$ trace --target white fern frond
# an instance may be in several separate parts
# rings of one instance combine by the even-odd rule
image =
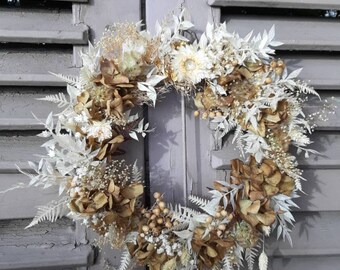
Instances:
[[[304,93],[305,94],[309,94],[314,95],[320,98],[321,100],[320,96],[315,89],[307,84],[306,82],[302,81],[295,81],[296,85],[300,92]]]
[[[302,185],[300,179],[296,177],[294,180],[295,184],[295,188],[299,191],[302,191]]]
[[[181,222],[185,223],[189,223],[192,221],[192,217],[200,214],[199,212],[192,209],[185,207],[180,206],[182,205],[176,205],[175,208],[172,213],[172,220],[175,220],[181,223]]]
[[[140,170],[139,169],[137,165],[137,161],[135,161],[134,165],[133,163],[132,172],[132,181],[138,182],[139,181],[142,179],[142,175]]]
[[[52,72],[48,72],[51,74],[57,77],[63,81],[70,85],[78,88],[79,86],[79,78],[77,77],[66,75],[64,75],[59,73],[57,74]]]
[[[58,107],[61,108],[66,106],[69,105],[69,102],[66,97],[64,93],[57,93],[59,94],[51,95],[47,95],[46,97],[42,98],[37,98],[37,100],[44,101],[45,101],[51,102],[57,104]]]
[[[131,261],[131,256],[128,250],[129,249],[125,249],[121,257],[120,266],[119,265],[119,270],[128,270],[132,260]]]
[[[257,256],[257,253],[258,251],[256,247],[252,247],[254,248],[247,248],[245,251],[245,259],[248,265],[248,270],[253,270],[254,268],[255,260]]]
[[[268,258],[265,252],[264,251],[260,254],[259,259],[259,270],[267,270],[268,268]]]
[[[205,207],[209,202],[208,200],[194,195],[190,195],[188,198],[189,201],[196,205],[200,207]]]
[[[36,215],[32,221],[25,229],[29,228],[43,221],[47,220],[53,222],[62,217],[68,212],[67,201],[68,203],[67,197],[64,197],[58,201],[52,201],[47,205],[38,207],[38,210]]]
[[[232,266],[232,262],[231,264],[230,259],[228,255],[229,254],[225,255],[225,256],[222,261],[223,265],[221,266],[223,267],[222,270],[233,270],[234,268]]]

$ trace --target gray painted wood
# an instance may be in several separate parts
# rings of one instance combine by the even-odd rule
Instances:
[[[13,46],[8,44],[0,47],[0,85],[17,86],[65,86],[65,83],[53,75],[49,74],[49,72],[62,73],[73,75],[77,74],[78,70],[79,69],[73,68],[73,63],[72,48],[38,47],[29,45]]]
[[[338,269],[340,262],[340,256],[336,255],[330,256],[313,256],[295,257],[275,258],[269,261],[269,270],[291,269],[302,270],[308,269],[319,270],[333,270]]]
[[[294,245],[292,248],[288,242],[276,241],[276,231],[273,232],[273,235],[270,239],[266,240],[266,251],[269,256],[278,257],[285,257],[318,256],[322,255],[331,256],[340,256],[340,236],[336,233],[340,225],[340,215],[336,212],[302,212],[298,213],[295,213],[296,225],[292,233],[292,239],[298,239],[298,241],[294,241]],[[325,239],[327,239],[327,246],[325,246]]]
[[[75,228],[74,223],[66,218],[53,223],[44,222],[39,227],[35,227],[25,230],[22,229],[29,223],[29,220],[22,220],[0,221],[0,269],[67,269],[85,266],[93,262],[93,250],[88,246],[77,246],[74,238]]]
[[[68,30],[63,31],[35,30],[17,30],[19,31],[11,30],[4,30],[0,29],[0,42],[17,42],[19,41],[25,43],[50,43],[59,44],[57,43],[64,44],[87,44],[87,27],[78,27],[80,28],[73,31],[66,31]]]
[[[284,44],[277,49],[281,50],[298,50],[309,51],[313,50],[324,51],[340,51],[340,44],[339,21],[334,19],[316,18],[290,17],[279,17],[261,16],[239,15],[228,15],[222,16],[221,21],[227,23],[227,29],[231,32],[235,31],[242,36],[244,36],[254,29],[254,33],[261,33],[265,29],[269,30],[274,24],[276,31],[276,39],[284,43]],[[327,29],[327,34],[325,34],[325,29]]]
[[[58,199],[58,188],[53,188],[42,190],[39,188],[32,187],[32,188],[17,189],[10,192],[4,194],[0,194],[0,207],[1,219],[11,219],[32,218],[35,216],[37,208],[35,207],[39,206],[44,205],[54,199]],[[0,174],[0,183],[1,191],[12,187],[20,183],[24,183],[28,184],[29,180],[26,176],[19,174],[15,174],[11,173],[7,174],[4,172]],[[20,231],[24,229],[23,226]],[[39,225],[37,227],[39,230]]]
[[[65,41],[61,43],[71,43],[67,46],[53,47],[41,46],[38,50],[29,45],[21,46],[2,45],[0,51],[0,85],[21,86],[16,88],[0,87],[0,94],[0,177],[0,191],[28,178],[15,172],[14,163],[18,163],[25,168],[25,161],[34,158],[30,155],[43,150],[39,148],[40,142],[33,138],[33,133],[24,130],[41,129],[33,122],[29,112],[39,104],[33,99],[45,93],[60,90],[49,86],[65,86],[57,79],[45,72],[49,71],[77,74],[75,67],[82,65],[76,55],[83,47],[75,41]],[[214,180],[226,180],[227,174],[225,168],[217,170],[210,165],[214,155],[221,145],[213,139],[208,122],[196,120],[193,116],[193,107],[189,101],[184,107],[181,96],[172,92],[154,109],[150,109],[150,125],[156,127],[156,132],[150,134],[150,162],[152,191],[160,190],[166,193],[165,197],[173,202],[185,202],[185,186],[188,193],[206,194],[206,187],[211,186]],[[338,139],[339,117],[333,116],[331,123],[320,127],[331,131],[321,138],[320,147],[325,146],[324,150],[331,156],[332,165],[324,158],[312,162],[311,169],[306,171],[306,178],[310,179],[304,186],[309,197],[304,196],[300,200],[301,210],[309,212],[295,212],[298,224],[293,236],[296,248],[292,250],[283,244],[268,243],[269,253],[275,256],[270,263],[271,269],[337,269],[339,262],[339,242],[335,229],[339,227],[338,213],[340,206],[336,199],[338,187]],[[9,258],[0,268],[9,269],[14,262],[13,269],[28,267],[35,269],[48,266],[52,269],[64,267],[73,268],[91,263],[89,249],[78,254],[79,248],[74,254],[70,244],[60,247],[59,240],[69,236],[69,226],[61,225],[59,234],[53,234],[45,241],[44,227],[37,227],[35,235],[45,243],[50,243],[58,248],[48,248],[44,251],[20,246],[12,249],[14,243],[21,241],[22,229],[27,223],[15,225],[8,223],[14,230],[6,235],[6,241],[0,241],[0,262],[3,254]],[[44,14],[50,14],[58,26],[53,29],[52,21],[46,23],[47,29],[40,25],[38,29],[65,30],[64,25],[79,34],[86,24],[91,30],[91,37],[99,38],[106,25],[116,21],[138,21],[140,17],[140,2],[135,0],[123,1],[97,1],[93,0],[81,5],[82,0],[77,0],[71,11],[62,11],[58,16],[50,11],[40,11]],[[321,94],[328,97],[334,95],[338,97],[339,81],[339,61],[338,57],[305,53],[299,56],[285,52],[278,55],[284,58],[295,68],[304,67],[302,77],[309,80],[319,89]],[[11,196],[0,194],[0,219],[29,218],[35,214],[34,206],[41,205],[57,196],[56,190],[41,191],[33,188],[14,191]],[[295,40],[286,40],[292,44],[282,49],[315,50],[329,49],[338,50],[337,38],[327,37],[318,41],[322,27],[331,31],[336,28],[336,22],[313,20],[313,29],[320,29],[313,33],[297,35]],[[204,29],[207,20],[219,22],[221,13],[218,7],[210,8],[205,0],[186,0],[186,5],[189,9],[198,32]],[[147,28],[152,31],[155,21],[180,6],[181,1],[146,0]],[[93,270],[100,270],[104,268],[104,260],[108,258],[112,265],[119,265],[119,254],[106,248],[104,253],[97,260],[96,265],[89,267]],[[334,8],[333,4],[340,5],[333,1],[318,3],[309,0],[293,4],[298,8]],[[79,225],[71,234],[75,237],[75,242],[86,244],[87,232],[91,243],[94,236]],[[134,142],[129,146],[133,154],[126,157],[132,163],[137,157],[142,163],[144,150],[140,143]],[[286,22],[281,18],[270,17],[277,23],[277,34],[285,38],[286,25],[294,21]],[[229,26],[247,32],[244,17],[230,19]],[[257,21],[251,17],[251,26],[258,29],[270,23],[260,16]],[[29,11],[23,18],[18,18],[19,22],[40,21],[30,15],[37,11]],[[49,111],[47,105],[39,105],[38,117],[43,117]],[[249,1],[247,5],[270,6],[269,1]],[[38,243],[34,235],[28,235],[22,243]],[[289,1],[275,1],[276,7],[288,7]],[[221,151],[223,167],[229,162]],[[41,43],[42,34],[37,32],[36,43]],[[298,24],[303,27],[304,23],[299,19]],[[41,261],[41,254],[46,258],[45,262]],[[81,25],[72,28],[72,23]],[[58,38],[50,42],[59,43]],[[66,19],[58,21],[57,16]],[[318,106],[311,102],[311,108]],[[19,255],[24,259],[16,261]],[[34,259],[28,260],[32,253]],[[239,0],[240,5],[246,2]],[[53,227],[49,222],[46,226]],[[41,87],[33,88],[28,85]],[[0,237],[3,231],[1,226]],[[52,257],[56,254],[56,260]]]
[[[313,157],[308,161],[304,161],[305,171],[304,175],[308,180],[303,186],[308,196],[303,195],[297,201],[301,208],[294,210],[297,222],[296,228],[291,232],[295,244],[293,250],[285,243],[277,242],[274,238],[268,242],[266,250],[271,257],[270,269],[337,269],[339,262],[339,237],[336,232],[340,224],[339,215],[340,205],[337,192],[339,185],[338,176],[340,167],[339,144],[339,120],[337,115],[331,115],[329,123],[319,122],[318,130],[314,137],[315,147],[328,157]],[[232,145],[225,145],[220,151],[221,143],[213,138],[208,121],[202,121],[194,118],[192,101],[187,102],[185,110],[179,107],[180,97],[173,93],[167,96],[167,104],[160,104],[154,111],[150,111],[150,119],[162,127],[156,129],[157,133],[150,135],[150,160],[151,168],[151,183],[165,191],[166,198],[184,201],[179,197],[183,192],[183,186],[178,186],[183,178],[183,170],[186,170],[186,184],[188,188],[188,193],[207,195],[207,187],[211,187],[213,180],[225,180],[229,178],[228,171],[230,159],[238,156]],[[222,18],[227,18],[228,29],[246,34],[254,28],[262,33],[264,27],[268,29],[272,23],[276,24],[277,36],[288,44],[280,48],[279,57],[286,59],[290,70],[304,67],[301,77],[316,87],[323,98],[330,99],[331,95],[337,98],[334,104],[339,103],[339,60],[336,55],[311,53],[309,51],[332,50],[339,50],[338,38],[327,36],[337,29],[336,21],[313,19],[238,16],[222,14]],[[168,2],[164,3],[149,0],[147,6],[148,29],[152,29],[154,22],[177,5]],[[294,2],[294,7],[307,8],[331,8],[330,2],[313,2],[308,1]],[[205,19],[210,8],[205,7],[192,12],[192,18],[200,23],[199,30],[204,29]],[[288,7],[287,2],[279,1],[253,1],[260,6],[273,6]],[[307,113],[321,110],[321,105],[314,100],[310,100],[308,105],[305,109]],[[307,51],[303,54],[286,52],[289,50]],[[244,5],[245,1],[237,1],[236,5]],[[171,162],[174,155],[178,156],[175,162]],[[182,161],[184,156],[187,156],[184,165]],[[215,8],[216,19],[219,13]],[[177,154],[179,149],[182,151],[182,155]],[[339,6],[334,0],[333,4]],[[198,0],[195,4],[200,5]],[[227,9],[222,10],[227,13]]]
[[[317,131],[312,135],[310,136],[312,141],[315,142],[309,147],[318,151],[323,155],[311,155],[307,160],[302,154],[296,157],[302,168],[325,169],[340,169],[340,133],[337,131]],[[222,150],[215,151],[214,150],[212,154],[211,165],[214,169],[229,169],[229,160],[235,157],[239,156],[239,151],[234,148],[235,146],[231,143],[233,135],[231,134],[227,136],[226,141]],[[292,154],[296,155],[296,150],[292,150]]]
[[[67,2],[82,3],[86,3],[90,1],[88,0],[46,0],[49,1],[60,1]]]
[[[149,134],[149,152],[150,174],[151,194],[156,191],[164,192],[165,199],[173,203],[186,203],[186,196],[196,191],[200,183],[195,161],[190,159],[195,148],[187,148],[193,142],[192,137],[188,138],[188,134],[192,135],[192,130],[189,130],[185,127],[193,125],[190,119],[191,113],[185,105],[183,97],[178,93],[173,92],[167,94],[164,101],[159,102],[155,109],[149,109],[149,122],[156,128],[156,132]],[[174,12],[178,13],[182,1],[146,0],[146,24],[149,31],[153,32],[156,21],[161,21],[166,16]],[[216,20],[219,15],[219,10],[211,9],[204,0],[194,1],[185,1],[185,5],[191,12],[191,19],[195,25],[195,29],[199,32],[205,29],[206,22]]]
[[[52,109],[56,113],[60,111],[60,110],[56,105],[49,102],[43,102],[36,99],[41,98],[47,95],[53,95],[60,92],[64,92],[64,88],[57,88],[35,87],[25,87],[24,89],[20,87],[0,87],[0,130],[40,130],[44,127],[33,117],[32,112],[40,119],[44,119]]]
[[[79,15],[79,20],[83,22],[90,27],[90,34],[91,40],[96,40],[100,38],[107,25],[110,25],[116,22],[137,22],[141,19],[140,16],[140,1],[132,0],[118,0],[114,1],[110,0],[89,0],[88,3],[80,6]]]
[[[149,154],[151,195],[152,194],[157,191],[164,192],[164,198],[170,202],[185,203],[187,194],[186,193],[184,170],[185,162],[183,158],[185,149],[183,138],[183,130],[181,110],[181,96],[175,93],[170,93],[166,95],[166,101],[160,102],[157,104],[155,109],[149,109],[149,121],[152,127],[156,128],[155,132],[149,134]],[[171,107],[168,106],[172,103]]]
[[[270,257],[269,260],[269,269],[273,270],[282,269],[313,269],[317,270],[330,269],[328,270],[338,269],[340,254],[340,237],[336,232],[340,224],[339,213],[335,211],[333,212],[308,212],[294,213],[296,220],[296,226],[292,232],[292,237],[294,241],[294,246],[292,247],[286,242],[278,242],[275,237],[275,233],[269,240],[266,240],[266,251]]]
[[[49,86],[53,87],[66,86],[66,83],[62,81],[58,78],[53,75],[45,74],[1,74],[0,81],[0,86]]]
[[[340,3],[336,0],[325,0],[321,1],[317,0],[303,0],[299,1],[293,0],[207,0],[210,5],[215,6],[242,6],[257,7],[280,8],[295,8],[300,9],[298,8],[307,9],[340,9]]]
[[[286,62],[289,70],[297,69],[302,67],[303,69],[299,77],[304,80],[308,82],[317,89],[322,90],[324,89],[329,90],[340,90],[340,79],[338,75],[340,68],[340,63],[339,58],[335,55],[305,55],[283,54],[278,54],[278,57],[282,57]]]
[[[0,46],[0,74],[48,74],[49,70],[50,72],[59,73],[64,72],[70,73],[69,69],[72,68],[72,48],[66,47],[68,48],[60,47],[60,48],[44,46],[39,47],[27,45],[15,46],[13,47],[8,44]]]
[[[33,135],[39,132],[35,132],[28,136],[24,136],[17,132],[15,133],[10,133],[6,136],[1,136],[0,139],[0,160],[4,162],[11,162],[14,166],[14,162],[19,163],[29,160],[35,161],[40,159],[32,155],[37,154],[45,154],[44,148],[39,147],[45,140],[44,138],[40,138]]]
[[[38,117],[44,118],[48,111],[48,107],[53,108],[50,104],[39,105],[34,98],[53,93],[62,89],[51,88],[28,88],[27,85],[38,86],[66,86],[63,82],[48,73],[48,71],[67,73],[73,73],[77,72],[73,67],[72,45],[60,47],[39,45],[28,45],[27,43],[80,44],[87,44],[87,26],[81,25],[73,26],[71,10],[67,11],[63,10],[1,9],[0,24],[0,42],[25,43],[25,45],[2,44],[0,51],[0,85],[24,86],[20,88],[6,87],[0,87],[1,127],[1,146],[8,147],[6,150],[8,157],[13,153],[17,152],[19,157],[22,150],[16,148],[17,145],[8,143],[8,138],[15,138],[19,134],[9,130],[15,130],[42,129],[32,118],[30,111],[38,109]],[[26,232],[23,228],[29,223],[29,219],[21,223],[12,219],[31,218],[36,214],[36,207],[57,198],[57,189],[53,188],[42,191],[36,187],[28,189],[20,189],[0,195],[0,222],[5,225],[1,227],[0,262],[0,269],[59,269],[83,267],[93,262],[93,252],[90,246],[77,247],[75,242],[82,243],[76,239],[82,234],[69,229],[70,227],[64,223],[60,223],[58,233],[53,233],[54,224],[38,226]],[[11,161],[5,161],[4,153],[0,167],[0,191],[5,190],[20,182],[28,183],[29,179],[21,174],[14,168],[15,158]],[[41,149],[36,143],[37,149],[32,149],[32,154]],[[6,226],[10,226],[11,230],[6,235]],[[69,237],[71,241],[65,241],[65,236]],[[30,145],[30,140],[23,144]],[[46,227],[52,228],[46,231]]]
[[[88,27],[82,24],[74,25],[72,23],[72,14],[69,10],[46,9],[16,9],[0,8],[1,17],[0,18],[0,41],[5,42],[39,43],[70,44],[87,44],[88,36]]]

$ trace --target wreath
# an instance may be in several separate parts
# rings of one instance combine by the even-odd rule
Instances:
[[[57,114],[50,113],[44,124],[46,130],[37,136],[49,139],[42,145],[48,152],[38,163],[28,163],[35,173],[22,172],[31,178],[29,185],[45,188],[59,185],[60,200],[38,208],[38,213],[28,227],[35,225],[44,220],[54,221],[65,214],[75,220],[80,220],[98,234],[98,243],[105,244],[124,250],[120,269],[124,270],[135,265],[146,265],[153,269],[234,269],[246,261],[251,270],[259,252],[259,270],[267,269],[268,259],[264,249],[264,238],[276,230],[277,236],[292,242],[290,235],[294,220],[290,209],[297,206],[293,201],[301,190],[302,170],[298,167],[297,158],[288,151],[293,145],[299,152],[316,153],[306,147],[312,142],[307,135],[314,130],[313,120],[322,115],[317,113],[306,117],[302,110],[308,94],[319,96],[316,91],[306,83],[296,79],[301,69],[288,73],[284,60],[273,59],[274,47],[282,44],[274,40],[274,28],[254,37],[250,34],[243,38],[237,34],[228,32],[224,23],[217,26],[208,24],[204,33],[197,39],[190,35],[193,24],[185,18],[185,10],[157,25],[155,35],[140,30],[140,24],[126,23],[117,23],[107,29],[100,40],[94,45],[90,45],[87,53],[82,54],[83,65],[78,78],[55,74],[67,83],[68,98],[62,93],[40,99],[56,103],[64,110]],[[136,164],[128,164],[119,155],[123,153],[122,145],[145,136],[150,130],[148,125],[135,110],[143,105],[155,106],[158,97],[174,89],[193,100],[196,107],[195,116],[203,120],[210,119],[221,137],[234,130],[234,141],[243,158],[231,160],[230,181],[215,181],[210,191],[211,198],[207,199],[192,195],[188,198],[195,206],[191,208],[178,205],[174,206],[164,201],[161,192],[153,193],[155,203],[147,210],[141,203],[144,190],[141,173]]]

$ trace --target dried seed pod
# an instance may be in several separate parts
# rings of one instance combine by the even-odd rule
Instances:
[[[143,226],[142,227],[142,231],[146,233],[149,231],[149,227],[145,225]]]
[[[161,193],[157,192],[156,191],[153,195],[155,199],[159,199],[161,197]]]

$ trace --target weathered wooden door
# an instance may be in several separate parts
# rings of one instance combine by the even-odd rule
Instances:
[[[33,154],[44,153],[40,147],[42,140],[35,136],[43,129],[32,116],[31,111],[39,118],[44,119],[51,110],[58,113],[59,109],[50,104],[35,100],[48,94],[55,94],[66,89],[64,83],[49,73],[77,74],[80,66],[79,54],[80,50],[87,47],[88,39],[93,40],[105,30],[105,26],[117,21],[140,21],[140,1],[132,0],[120,0],[116,1],[104,0],[66,0],[62,1],[44,0],[15,0],[13,1],[0,1],[0,192],[18,183],[29,181],[26,177],[18,173],[15,163],[24,169],[28,169],[27,160],[36,160]],[[43,205],[58,196],[56,189],[44,190],[31,188],[29,189],[19,189],[0,195],[0,269],[88,269],[104,269],[105,258],[115,265],[119,265],[119,257],[108,249],[99,257],[91,245],[92,235],[79,224],[75,224],[66,218],[54,223],[43,223],[35,227],[25,230],[36,211],[36,206]],[[143,166],[143,146],[134,157],[128,157],[132,163],[137,158]]]
[[[221,22],[226,21],[228,30],[237,32],[244,36],[252,30],[261,32],[275,24],[277,39],[285,43],[277,52],[277,56],[287,60],[289,66],[293,69],[303,67],[302,78],[311,82],[323,98],[330,100],[334,96],[333,102],[338,103],[340,94],[340,59],[338,55],[340,48],[340,18],[325,18],[326,9],[340,9],[340,3],[336,0],[319,1],[313,0],[294,1],[268,0],[188,0],[184,1],[146,0],[146,14],[147,28],[152,31],[154,23],[173,10],[177,11],[182,4],[189,10],[198,33],[204,30],[207,21]],[[175,202],[185,202],[188,194],[206,194],[207,190],[214,180],[228,179],[229,161],[239,156],[228,138],[222,142],[214,141],[208,122],[194,118],[192,103],[186,102],[178,93],[172,93],[166,96],[166,101],[160,102],[156,108],[149,111],[149,121],[155,125],[156,131],[150,135],[149,142],[150,181],[152,191],[161,189],[169,200]],[[304,190],[308,195],[302,195],[298,202],[301,207],[294,212],[297,223],[292,235],[294,242],[293,248],[287,243],[277,242],[275,236],[266,243],[267,252],[272,256],[269,268],[274,270],[287,269],[339,269],[340,259],[340,235],[338,231],[340,224],[340,203],[338,192],[340,185],[340,124],[338,116],[333,115],[328,122],[320,122],[313,137],[314,143],[313,147],[325,156],[314,156],[309,159],[299,158],[300,163],[305,170],[305,176],[308,180],[304,185]],[[307,110],[322,111],[321,104],[311,100]]]
[[[170,12],[184,4],[191,14],[198,33],[204,30],[207,21],[226,21],[229,30],[245,34],[254,29],[256,33],[275,24],[278,39],[286,44],[278,50],[278,55],[286,59],[292,68],[305,67],[302,76],[313,84],[324,98],[332,96],[340,99],[340,43],[339,18],[326,19],[322,15],[327,9],[340,9],[339,0],[305,0],[301,1],[287,0],[208,0],[143,0],[84,0],[44,1],[22,0],[21,5],[9,7],[6,0],[0,2],[0,100],[0,190],[4,190],[17,182],[28,180],[16,172],[15,162],[25,169],[25,162],[32,159],[32,153],[38,153],[41,142],[34,136],[41,128],[31,116],[31,111],[43,119],[51,109],[50,104],[38,102],[35,98],[58,92],[66,87],[60,81],[47,73],[47,71],[76,74],[80,65],[78,52],[87,45],[87,40],[97,38],[107,25],[117,21],[136,21],[145,18],[148,30],[152,31],[156,20],[160,20]],[[144,152],[143,147],[127,158],[133,161],[137,159],[146,164],[145,177],[151,192],[162,190],[169,201],[185,203],[188,194],[206,194],[206,189],[213,181],[227,179],[230,159],[238,155],[228,139],[222,142],[215,141],[209,129],[209,123],[193,118],[193,105],[177,93],[168,93],[155,109],[149,109],[148,116],[150,124],[157,129],[149,137]],[[283,243],[277,244],[274,239],[267,243],[267,251],[273,256],[270,267],[275,270],[286,269],[338,269],[340,262],[340,202],[338,198],[340,159],[340,119],[335,116],[326,123],[321,123],[314,136],[315,148],[328,157],[313,157],[307,161],[302,159],[301,163],[306,170],[305,175],[309,180],[303,187],[310,196],[302,196],[298,203],[302,208],[295,212],[297,225],[293,233],[294,249]],[[119,257],[108,249],[99,258],[89,244],[93,236],[81,226],[65,219],[53,224],[47,223],[28,230],[23,230],[35,213],[35,206],[44,204],[56,196],[56,189],[43,192],[33,188],[29,190],[23,189],[0,195],[0,269],[104,269],[104,260],[108,258],[110,264],[119,265]],[[311,102],[311,109],[321,109]]]

